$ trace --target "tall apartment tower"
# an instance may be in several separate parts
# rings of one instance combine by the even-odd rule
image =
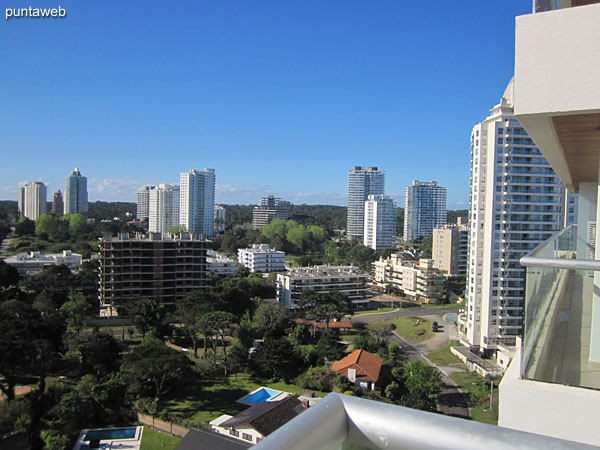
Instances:
[[[65,195],[64,210],[65,214],[76,213],[84,213],[88,211],[88,202],[87,181],[86,177],[82,176],[78,168],[75,168],[73,172],[66,178],[66,184]]]
[[[442,227],[446,225],[447,215],[447,192],[446,188],[438,185],[436,181],[426,182],[422,182],[415,180],[411,185],[406,187],[405,192],[404,233],[404,242],[412,242],[422,238],[432,236],[433,229]]]
[[[19,188],[19,195],[18,200],[19,212],[22,217],[26,217],[31,220],[35,220],[40,216],[46,213],[46,202],[47,190],[45,184],[42,182],[32,182],[23,187]]]
[[[383,195],[369,195],[367,200],[364,204],[364,236],[363,245],[375,250],[395,247],[396,241],[396,203],[390,198]]]
[[[512,80],[498,105],[494,106],[486,119],[474,126],[471,135],[471,175],[469,225],[470,237],[467,281],[466,342],[492,355],[497,348],[497,343],[513,347],[523,330],[525,284],[524,269],[519,262],[522,257],[561,228],[562,218],[563,185],[547,161],[515,117],[513,112],[512,91]]]
[[[365,201],[367,201],[369,195],[383,195],[385,188],[385,172],[375,167],[367,167],[355,166],[355,169],[349,171],[348,184],[348,201],[347,224],[347,239],[364,241],[364,221]]]
[[[149,221],[148,226],[149,231],[155,233],[160,233],[164,236],[168,235],[169,228],[179,224],[180,208],[180,189],[178,185],[159,184],[157,187],[153,187],[149,192],[149,208],[148,217]]]
[[[184,225],[187,231],[192,232],[203,233],[207,237],[214,236],[214,211],[215,189],[215,170],[206,168],[202,171],[192,170],[180,174],[180,217],[179,224]]]
[[[141,220],[148,219],[149,215],[149,198],[150,190],[155,188],[155,186],[144,186],[138,190],[137,195],[137,204],[136,219]]]
[[[270,195],[261,199],[258,206],[255,206],[253,210],[253,219],[252,224],[254,229],[260,230],[272,220],[276,218],[284,221],[288,220],[290,206],[289,203],[280,198]]]
[[[64,211],[64,205],[63,198],[62,194],[60,190],[59,190],[53,194],[52,206],[51,213],[57,215],[63,215]]]
[[[220,205],[214,205],[214,228],[216,233],[224,233],[226,226],[226,208]]]

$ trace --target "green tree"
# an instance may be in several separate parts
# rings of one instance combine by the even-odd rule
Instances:
[[[94,374],[99,380],[119,370],[121,361],[121,347],[113,336],[95,330],[92,334],[84,338],[83,342],[78,347],[78,356],[80,361],[83,374]]]
[[[330,331],[322,333],[316,346],[317,354],[319,355],[317,363],[321,365],[327,362],[332,363],[344,357],[346,353],[346,345],[341,343],[337,335]]]
[[[306,317],[320,321],[324,320],[326,323],[326,329],[329,330],[329,322],[334,319],[340,319],[345,315],[353,312],[353,304],[349,299],[338,291],[334,290],[327,292],[320,292],[308,290],[303,292],[297,305],[300,310],[305,311]]]
[[[125,300],[124,304],[121,308],[125,316],[130,317],[137,329],[142,333],[142,337],[145,338],[147,332],[158,338],[162,338],[170,334],[166,311],[164,307],[154,298],[150,299],[138,296],[134,296]]]
[[[142,344],[134,347],[124,358],[121,369],[131,391],[140,397],[150,396],[157,399],[161,398],[183,378],[189,371],[191,364],[190,360],[183,354],[166,346],[162,341],[152,337],[147,337]]]
[[[439,371],[435,368],[427,365],[419,361],[405,364],[403,367],[393,368],[392,373],[393,377],[402,384],[402,388],[400,392],[400,398],[394,398],[399,401],[405,406],[428,411],[436,411],[436,395],[439,391],[441,383]]]
[[[168,232],[171,234],[179,234],[182,232],[186,231],[186,229],[185,225],[181,224],[177,225],[176,225],[169,227]]]
[[[60,311],[64,313],[66,318],[67,327],[75,331],[77,336],[77,341],[79,344],[80,338],[80,334],[86,323],[91,318],[92,318],[97,309],[94,304],[91,304],[85,296],[80,292],[71,292],[66,302],[60,307]]]
[[[222,311],[214,311],[205,314],[204,318],[208,324],[209,323],[214,335],[220,340],[223,351],[224,365],[224,373],[227,377],[227,354],[225,337],[231,334],[230,330],[230,326],[234,318],[233,314]],[[214,348],[214,354],[216,357],[216,348]]]
[[[0,288],[8,288],[12,286],[16,286],[18,284],[20,277],[17,270],[14,266],[7,264],[4,260],[0,260]]]
[[[387,337],[392,336],[395,325],[382,320],[369,323],[367,326],[369,333],[375,338],[378,347],[382,345]]]
[[[274,338],[265,339],[264,341],[251,356],[251,367],[256,374],[264,378],[290,380],[301,370],[303,363],[301,356],[297,350],[287,337]]]
[[[207,297],[207,293],[203,291],[193,291],[177,304],[176,314],[176,318],[184,335],[191,340],[195,358],[197,355],[197,345],[199,337],[199,333],[203,332],[207,324],[204,315],[213,311],[214,308]]]
[[[35,235],[35,222],[23,216],[16,225],[15,228],[15,236]]]
[[[258,306],[254,314],[253,322],[254,328],[259,335],[264,338],[275,338],[283,336],[285,333],[285,329],[289,326],[290,322],[288,311],[286,308],[275,302],[262,301]]]

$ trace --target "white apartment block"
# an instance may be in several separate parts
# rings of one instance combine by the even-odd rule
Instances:
[[[238,262],[228,258],[224,254],[211,250],[207,250],[207,255],[206,260],[208,272],[209,272],[215,275],[226,276],[236,276],[238,272]]]
[[[224,233],[226,225],[226,208],[220,205],[214,205],[214,229],[216,233]]]
[[[83,176],[82,175],[78,168],[75,168],[70,175],[66,178],[66,182],[64,202],[64,214],[77,213],[84,213],[88,211],[88,202],[87,177]]]
[[[429,259],[421,259],[418,263],[402,260],[400,254],[393,254],[385,259],[381,258],[372,264],[374,271],[374,284],[383,290],[391,286],[402,291],[404,295],[412,299],[421,303],[435,303],[442,299],[446,293],[446,277],[438,270],[433,267],[433,260]]]
[[[46,254],[38,252],[19,253],[6,259],[5,262],[15,267],[21,276],[31,276],[39,273],[49,266],[54,265],[65,265],[71,270],[78,269],[82,263],[82,255],[73,253],[69,250],[65,250],[61,253],[51,254]]]
[[[149,197],[150,191],[156,187],[154,186],[144,186],[138,190],[137,195],[137,209],[136,218],[140,220],[149,219]]]
[[[426,182],[422,182],[414,180],[411,185],[405,188],[404,232],[403,238],[405,242],[413,242],[425,237],[432,237],[433,229],[445,226],[447,218],[447,188],[438,185],[436,181]]]
[[[292,268],[285,272],[277,274],[276,288],[277,292],[277,299],[280,304],[288,308],[295,308],[303,292],[310,290],[322,293],[334,291],[338,291],[352,301],[356,308],[362,308],[372,296],[368,288],[370,277],[367,273],[353,266],[337,266],[324,265],[319,266]]]
[[[19,189],[19,195],[18,200],[19,212],[22,217],[26,217],[31,220],[35,220],[40,216],[46,213],[46,206],[47,188],[43,182],[32,182]]]
[[[385,188],[385,172],[375,167],[367,167],[355,166],[354,170],[349,170],[348,185],[348,201],[347,224],[347,238],[353,240],[358,240],[363,241],[364,237],[364,207],[369,195],[383,195]]]
[[[248,269],[252,272],[256,272],[267,273],[285,271],[285,252],[271,249],[268,244],[254,244],[251,248],[238,249],[238,262]]]
[[[202,171],[192,170],[180,174],[180,215],[179,224],[184,225],[187,231],[201,233],[206,237],[210,237],[214,235],[214,211],[215,189],[215,170],[206,168]]]
[[[446,227],[440,228],[434,228],[432,239],[432,251],[433,267],[450,277],[466,277],[467,265],[468,245],[469,237],[468,226],[464,225],[447,225]]]
[[[180,209],[180,189],[178,185],[159,184],[158,186],[154,187],[149,190],[148,224],[150,233],[160,233],[165,237],[169,232],[169,228],[179,224]]]
[[[563,185],[526,131],[513,115],[513,85],[512,80],[498,105],[494,106],[486,119],[474,126],[471,136],[470,241],[465,315],[459,316],[459,328],[464,332],[463,339],[468,345],[477,347],[487,353],[494,353],[498,344],[514,346],[517,338],[523,332],[525,282],[523,269],[519,262],[522,257],[562,227],[562,209]]]
[[[396,241],[396,203],[390,198],[383,195],[369,195],[367,200],[364,205],[364,237],[363,244],[366,246],[376,250],[386,248],[395,247]]]
[[[252,225],[254,229],[260,230],[272,220],[276,218],[284,221],[288,220],[290,206],[289,203],[280,198],[270,195],[261,199],[258,205],[254,207],[253,214]]]

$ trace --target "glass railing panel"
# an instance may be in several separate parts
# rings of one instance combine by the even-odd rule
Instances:
[[[522,376],[527,379],[596,389],[600,389],[600,364],[589,361],[589,356],[591,316],[590,312],[593,299],[593,273],[600,268],[600,261],[587,260],[589,247],[578,235],[576,226],[571,226],[556,235],[538,247],[521,260],[527,267],[525,305],[525,321],[522,358]]]

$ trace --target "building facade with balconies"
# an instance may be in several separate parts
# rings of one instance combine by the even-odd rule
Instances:
[[[283,271],[285,270],[285,252],[270,248],[269,244],[253,244],[251,248],[238,249],[238,262],[248,269],[252,272],[256,272],[267,273]]]
[[[356,308],[359,309],[369,302],[369,298],[372,296],[369,290],[369,274],[353,266],[337,266],[324,265],[320,266],[291,268],[286,272],[277,274],[276,289],[278,302],[285,307],[294,308],[304,292],[310,290],[320,293],[338,291],[352,301]]]
[[[600,250],[598,240],[600,165],[600,66],[598,43],[600,39],[600,2],[585,0],[535,0],[533,13],[516,17],[514,97],[514,114],[570,192],[578,194],[577,223],[556,234],[520,260],[526,268],[525,331],[521,344],[500,385],[499,426],[596,445],[600,444],[600,431],[595,413],[600,400]]]
[[[131,297],[138,296],[156,300],[164,304],[174,304],[190,292],[208,287],[208,273],[206,259],[207,243],[200,234],[185,232],[175,236],[164,237],[158,233],[153,233],[147,238],[141,236],[131,237],[125,232],[114,237],[106,233],[100,240],[99,296],[101,315],[110,316],[118,313],[118,309]]]
[[[498,105],[493,107],[489,116],[474,127],[471,136],[471,176],[469,226],[469,256],[465,313],[466,321],[462,328],[462,341],[488,354],[495,353],[499,344],[514,346],[523,329],[524,307],[523,303],[525,286],[524,271],[519,262],[520,258],[560,229],[562,224],[563,185],[535,144],[513,114],[513,82],[511,81]]]

